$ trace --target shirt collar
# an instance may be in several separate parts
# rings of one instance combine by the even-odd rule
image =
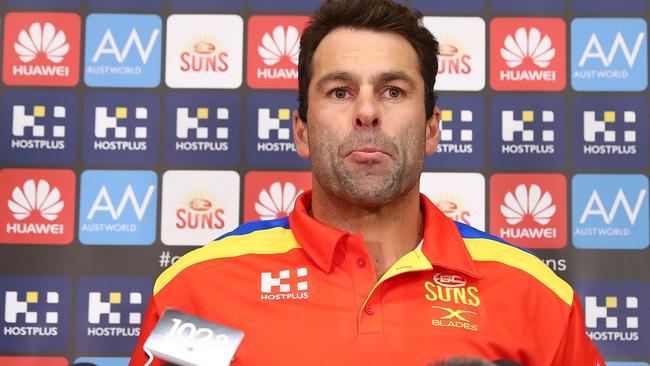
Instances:
[[[459,231],[453,221],[446,216],[424,195],[420,193],[420,205],[424,215],[424,242],[421,249],[425,256],[434,267],[440,267],[450,270],[461,272],[472,277],[479,278],[485,277],[478,270],[465,245]],[[296,201],[294,209],[289,216],[290,227],[296,239],[304,250],[323,271],[331,272],[335,250],[341,238],[352,234],[326,225],[318,221],[309,215],[309,210],[311,206],[311,191],[305,191]]]

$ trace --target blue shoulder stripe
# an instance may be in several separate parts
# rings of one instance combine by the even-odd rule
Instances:
[[[529,250],[512,244],[499,237],[486,233],[466,224],[456,221],[454,221],[460,233],[463,238],[474,239],[487,239],[499,242],[504,244],[518,249],[528,253],[537,257],[535,253]]]
[[[281,227],[288,229],[290,228],[287,216],[282,218],[273,220],[265,220],[248,222],[241,225],[233,231],[224,234],[214,240],[220,240],[226,237],[231,236],[244,235],[260,230],[265,230],[274,228]]]

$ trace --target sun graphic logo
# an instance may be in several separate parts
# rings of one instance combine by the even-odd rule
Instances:
[[[515,31],[514,38],[511,34],[507,36],[501,49],[500,53],[509,68],[515,68],[519,66],[525,61],[529,59],[537,66],[541,68],[547,68],[555,55],[555,50],[552,46],[551,40],[548,35],[542,35],[539,29],[532,27],[528,31],[523,26]]]
[[[49,183],[45,180],[38,180],[38,182],[32,179],[26,181],[22,187],[15,187],[12,193],[12,197],[8,202],[8,206],[12,213],[14,218],[21,221],[29,217],[36,212],[40,214],[40,216],[49,221],[55,221],[59,214],[63,209],[64,203],[61,199],[61,195],[57,187],[50,187]]]
[[[521,184],[515,188],[515,193],[509,192],[504,196],[504,203],[500,207],[501,212],[504,216],[509,224],[514,225],[518,224],[523,221],[526,216],[530,216],[537,223],[543,225],[547,225],[550,221],[556,211],[556,207],[552,202],[552,197],[549,192],[542,192],[542,188],[535,184],[528,186]]]
[[[258,52],[267,66],[272,66],[278,63],[283,57],[287,57],[294,65],[298,65],[299,45],[299,33],[297,28],[293,26],[288,26],[286,29],[281,26],[276,26],[273,30],[271,36],[269,33],[265,33],[262,39],[262,44],[258,48]]]
[[[26,63],[33,61],[40,53],[44,54],[49,60],[55,63],[60,63],[68,52],[70,47],[66,40],[66,34],[61,30],[57,30],[51,23],[47,22],[42,25],[39,23],[33,23],[29,28],[29,32],[23,30],[19,33],[18,42],[14,43],[14,49],[19,56],[20,60]]]
[[[269,190],[263,189],[259,192],[258,200],[255,204],[255,210],[261,220],[271,220],[286,216],[288,216],[293,210],[297,197],[304,192],[302,189],[298,190],[295,185],[290,182],[286,182],[283,186],[280,182],[273,182],[269,188]]]

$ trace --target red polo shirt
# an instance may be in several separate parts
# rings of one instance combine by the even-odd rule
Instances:
[[[231,365],[393,365],[424,366],[431,362],[458,355],[479,357],[489,360],[507,359],[529,366],[556,365],[604,365],[596,349],[585,333],[583,317],[578,299],[571,287],[534,256],[487,234],[449,219],[422,194],[421,207],[424,214],[424,245],[403,256],[378,280],[362,236],[341,231],[322,224],[307,214],[312,195],[309,191],[299,198],[290,218],[246,224],[203,247],[189,253],[160,275],[157,280],[130,366],[142,365],[147,361],[142,345],[164,310],[169,307],[243,331],[246,335]]]

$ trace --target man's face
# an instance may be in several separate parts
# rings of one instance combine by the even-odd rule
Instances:
[[[356,205],[371,207],[381,206],[399,197],[414,187],[421,173],[425,154],[432,154],[438,141],[438,110],[430,120],[426,121],[424,105],[424,84],[419,72],[417,55],[408,41],[396,34],[346,28],[337,28],[328,34],[318,46],[312,60],[312,77],[309,84],[307,124],[294,115],[294,127],[297,149],[300,156],[312,159],[312,171],[317,183],[326,191]]]

